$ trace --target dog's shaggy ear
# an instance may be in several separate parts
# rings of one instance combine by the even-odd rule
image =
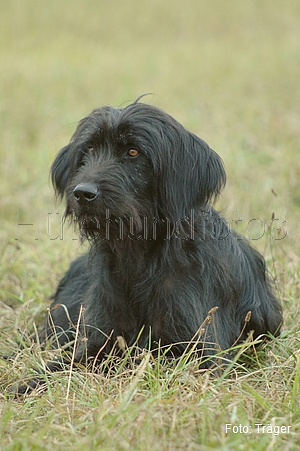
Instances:
[[[209,147],[207,143],[192,133],[188,132],[189,139],[187,143],[185,162],[190,167],[191,173],[190,171],[191,182],[194,186],[195,190],[196,201],[198,205],[201,205],[214,202],[220,194],[226,183],[226,174],[223,161],[217,153]],[[186,162],[189,158],[190,162]],[[197,186],[197,180],[198,182],[198,189]]]
[[[206,142],[186,130],[182,130],[180,134],[180,140],[173,141],[173,148],[171,154],[169,151],[170,160],[163,170],[160,194],[163,204],[167,206],[168,216],[171,221],[182,219],[190,214],[191,209],[199,207],[205,208],[208,204],[214,202],[224,187],[226,182],[226,175],[223,162],[221,158],[215,151],[210,148]]]
[[[55,190],[56,195],[61,198],[63,197],[66,191],[68,183],[70,178],[71,172],[70,156],[72,143],[71,143],[66,146],[62,148],[56,157],[51,167],[50,173],[53,186]]]

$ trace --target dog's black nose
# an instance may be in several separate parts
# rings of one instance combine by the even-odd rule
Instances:
[[[99,191],[95,185],[90,183],[82,183],[77,185],[73,191],[74,195],[75,198],[78,203],[94,201],[98,196]]]

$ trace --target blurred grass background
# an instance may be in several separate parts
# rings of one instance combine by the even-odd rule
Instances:
[[[300,3],[296,0],[201,0],[129,0],[125,2],[114,0],[51,0],[1,1],[0,30],[0,147],[1,283],[0,348],[2,353],[14,348],[19,329],[32,331],[32,320],[39,322],[48,304],[47,300],[72,257],[80,252],[76,236],[69,230],[61,240],[59,224],[64,207],[55,204],[48,176],[50,166],[57,151],[67,143],[79,120],[94,108],[106,104],[118,106],[131,102],[144,93],[153,93],[143,100],[164,109],[210,144],[224,159],[228,177],[227,186],[218,205],[224,215],[264,253],[284,304],[286,337],[271,354],[284,370],[284,375],[272,376],[261,385],[261,378],[251,380],[250,389],[237,383],[230,394],[220,389],[216,398],[214,382],[206,386],[204,396],[196,382],[183,387],[190,390],[191,398],[172,394],[170,403],[157,403],[159,388],[150,390],[149,417],[139,409],[139,399],[130,406],[136,411],[137,428],[131,425],[132,417],[128,414],[128,423],[123,418],[122,435],[108,421],[112,412],[101,406],[103,442],[92,426],[99,404],[94,398],[85,405],[81,393],[74,390],[73,414],[81,404],[79,415],[64,417],[64,400],[52,393],[49,402],[54,410],[48,418],[45,398],[28,401],[25,409],[13,403],[1,405],[0,449],[49,449],[54,446],[94,449],[251,449],[268,449],[299,449],[296,434],[258,437],[223,435],[220,425],[233,419],[270,422],[282,412],[283,422],[293,424],[293,431],[299,430],[299,326],[299,290],[300,114]],[[15,364],[13,368],[1,362],[0,375],[3,387],[20,376],[21,369]],[[43,411],[36,427],[26,422],[32,405]],[[56,411],[68,428],[60,430],[50,418]],[[116,399],[126,395],[121,387],[118,396],[114,395],[116,424],[120,405]],[[165,408],[169,413],[171,424],[165,426],[163,418]],[[43,442],[39,429],[47,431],[48,445]],[[144,436],[137,438],[139,429],[144,427]],[[92,418],[85,410],[89,403]],[[13,422],[15,414],[19,419],[18,425]],[[110,393],[100,395],[109,400]],[[17,226],[31,222],[32,226]],[[190,401],[193,409],[186,408]]]

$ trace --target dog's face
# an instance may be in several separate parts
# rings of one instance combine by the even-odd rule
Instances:
[[[173,225],[187,216],[190,210],[205,206],[219,194],[225,183],[225,172],[221,158],[203,141],[185,129],[169,115],[159,109],[149,105],[136,102],[123,109],[104,107],[95,110],[80,122],[70,144],[63,148],[54,161],[51,171],[53,184],[59,197],[66,195],[66,216],[75,215],[85,234],[94,237],[107,235],[107,224],[109,220],[111,233],[120,233],[120,222],[128,228],[142,229],[146,217],[150,222],[154,219],[168,221]]]

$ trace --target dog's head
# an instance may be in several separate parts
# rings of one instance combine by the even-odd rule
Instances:
[[[226,179],[224,167],[221,158],[202,140],[187,130],[169,115],[156,107],[142,103],[135,102],[125,108],[115,109],[111,107],[105,107],[94,110],[90,115],[81,120],[69,144],[60,151],[51,168],[52,181],[57,194],[61,198],[66,195],[66,216],[74,214],[80,223],[88,230],[103,229],[102,225],[108,220],[114,223],[121,221],[133,223],[137,228],[141,228],[145,218],[163,220],[168,220],[172,226],[187,217],[192,209],[203,208],[216,199],[223,187]]]

